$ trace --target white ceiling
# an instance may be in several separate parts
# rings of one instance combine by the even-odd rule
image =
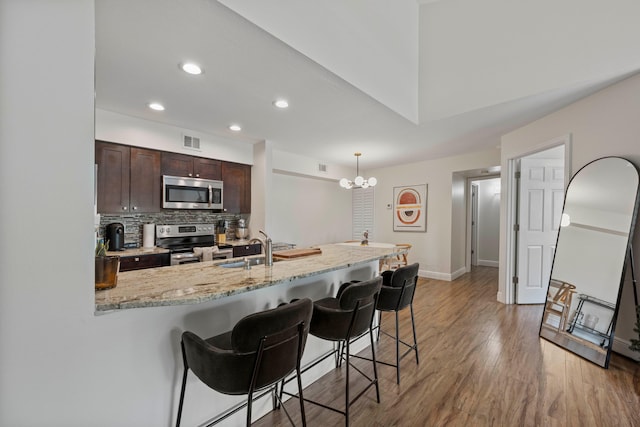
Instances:
[[[533,2],[454,0],[439,1],[417,0],[325,0],[316,3],[287,0],[96,0],[96,104],[98,108],[247,142],[270,140],[276,149],[311,157],[325,163],[352,165],[354,151],[362,151],[361,166],[372,168],[452,155],[498,146],[501,135],[551,112],[640,70],[639,27],[640,3],[626,0],[541,0]],[[178,68],[179,62],[194,60],[206,69],[202,76],[188,76]],[[286,110],[276,110],[271,104],[276,97],[287,97],[291,106]],[[156,100],[166,104],[165,112],[150,111],[145,104]],[[237,135],[226,128],[232,123],[240,123],[244,130]]]

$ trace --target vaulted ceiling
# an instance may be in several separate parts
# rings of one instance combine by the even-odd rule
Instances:
[[[324,0],[318,3],[295,0],[96,0],[96,107],[244,142],[271,140],[276,149],[312,157],[326,163],[352,165],[354,151],[363,151],[362,161],[369,167],[391,165],[497,147],[501,135],[640,71],[639,28],[640,3],[629,0],[540,0],[533,2],[454,0]],[[206,71],[200,76],[186,75],[177,65],[188,60],[199,63]],[[290,107],[284,111],[273,108],[272,101],[280,96],[289,99]],[[163,101],[167,110],[157,113],[146,108],[149,101]],[[231,122],[242,125],[241,133],[227,129]]]

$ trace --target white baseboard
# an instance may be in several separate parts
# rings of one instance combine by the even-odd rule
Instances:
[[[493,267],[497,268],[499,267],[499,263],[498,261],[486,260],[478,260],[478,265],[481,266]]]
[[[436,272],[425,270],[419,270],[418,275],[420,277],[428,278],[446,281],[452,281],[456,279],[466,273],[466,267],[463,267],[452,273],[446,273]]]
[[[466,273],[466,267],[462,267],[452,273],[451,274],[451,279],[449,280],[454,280]]]
[[[637,361],[640,361],[640,352],[635,352],[629,349],[630,344],[631,345],[630,341],[620,338],[614,337],[613,343],[612,350],[617,353],[625,356]]]

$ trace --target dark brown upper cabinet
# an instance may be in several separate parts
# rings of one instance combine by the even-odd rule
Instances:
[[[247,165],[222,161],[222,180],[224,184],[223,203],[225,212],[232,213],[251,213],[251,166]]]
[[[204,179],[221,180],[221,161],[219,160],[196,157],[182,154],[163,152],[162,155],[162,168],[161,166],[162,175],[166,175],[201,178]]]
[[[160,152],[153,150],[131,147],[130,170],[130,209],[133,213],[140,212],[159,212],[161,207],[161,196],[162,192],[161,188],[160,161],[161,157]]]
[[[103,141],[96,141],[95,148],[95,160],[98,167],[97,192],[97,209],[99,213],[140,213],[159,212],[161,207],[160,151],[127,146]]]
[[[223,203],[224,211],[230,213],[251,213],[251,165],[242,164],[135,147],[103,141],[96,140],[95,149],[95,158],[98,165],[98,212],[123,214],[160,212],[162,203],[162,175],[181,176],[224,181]]]

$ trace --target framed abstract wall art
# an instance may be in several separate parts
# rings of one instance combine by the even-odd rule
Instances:
[[[427,202],[427,184],[414,185],[398,187],[394,187],[393,224],[393,231],[426,232]]]

